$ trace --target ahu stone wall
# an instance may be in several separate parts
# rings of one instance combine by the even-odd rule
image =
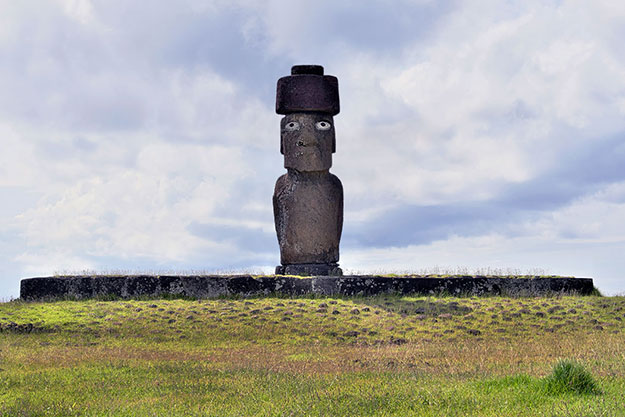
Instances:
[[[28,278],[21,281],[21,299],[26,300],[77,299],[117,297],[123,298],[144,297],[177,296],[196,298],[212,298],[226,296],[238,296],[245,297],[276,294],[295,296],[314,294],[327,296],[334,295],[344,296],[361,295],[366,296],[387,293],[425,295],[472,295],[541,296],[559,294],[572,294],[587,295],[593,293],[593,280],[589,278],[557,277],[524,277],[520,278],[481,276],[427,277],[419,276],[390,277],[375,275],[344,276],[338,277],[319,276],[307,277],[283,276],[220,275],[185,276],[161,275],[139,275],[135,276],[73,276]]]

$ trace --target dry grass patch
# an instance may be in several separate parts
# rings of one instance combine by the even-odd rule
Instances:
[[[15,302],[0,304],[0,388],[0,410],[9,415],[17,410],[30,410],[28,415],[70,415],[254,415],[286,415],[317,407],[318,415],[375,415],[376,410],[385,410],[388,415],[522,415],[491,401],[493,392],[532,415],[557,408],[561,400],[540,392],[541,382],[560,358],[579,361],[597,380],[605,406],[596,408],[597,412],[625,412],[618,402],[625,389],[625,297],[481,298],[380,296],[344,298],[273,298],[198,300],[139,300],[38,303]],[[566,397],[570,404],[590,410],[590,400]]]

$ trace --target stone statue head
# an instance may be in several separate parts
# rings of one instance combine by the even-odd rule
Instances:
[[[291,75],[279,79],[277,87],[276,112],[285,115],[281,122],[281,144],[280,149],[285,158],[284,166],[299,171],[317,171],[328,170],[332,164],[332,153],[336,150],[333,116],[339,113],[338,79],[332,76],[323,75],[323,67],[315,65],[292,66]]]
[[[284,156],[284,167],[301,171],[317,171],[328,170],[332,164],[332,154],[335,150],[335,134],[332,116],[321,113],[307,113],[301,112],[288,114],[281,121],[281,152]]]

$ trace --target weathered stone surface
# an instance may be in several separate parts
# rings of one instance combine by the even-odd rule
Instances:
[[[281,152],[284,156],[284,163],[287,173],[279,178],[276,184],[273,197],[274,218],[281,256],[281,265],[276,268],[276,274],[315,275],[340,275],[342,271],[338,268],[339,246],[343,221],[343,190],[340,180],[329,172],[332,162],[332,154],[335,150],[335,134],[333,116],[339,112],[338,83],[335,77],[323,76],[323,67],[314,65],[293,66],[291,76],[281,78],[278,82],[276,108],[277,113],[286,115],[281,122]]]
[[[310,276],[342,276],[342,271],[336,263],[318,264],[304,264],[281,265],[276,267],[276,275],[287,275]]]
[[[289,172],[278,179],[273,197],[274,215],[276,230],[280,247],[281,264],[286,267],[290,267],[294,264],[327,264],[335,268],[339,258],[339,244],[342,230],[343,218],[343,191],[342,186],[338,178],[326,171],[311,173],[304,173],[289,169]]]
[[[284,117],[281,122],[281,152],[284,156],[284,167],[302,172],[321,171],[328,171],[332,165],[332,154],[335,149],[335,132],[332,117],[318,113],[293,113]]]
[[[25,300],[40,300],[64,298],[75,298],[79,299],[114,296],[124,298],[144,296],[153,297],[172,295],[200,298],[211,298],[223,296],[250,296],[267,295],[276,293],[295,296],[309,294],[330,295],[373,295],[387,293],[433,295],[441,294],[460,295],[479,295],[540,296],[559,294],[591,294],[594,288],[592,278],[513,278],[468,276],[447,278],[419,277],[388,277],[371,275],[334,277],[320,276],[301,278],[282,275],[255,277],[249,275],[165,276],[147,276],[81,276],[29,278],[21,281],[21,298]]]
[[[276,104],[276,113],[281,114],[285,114],[304,111],[311,111],[335,115],[339,113],[340,109],[337,77],[324,75],[323,67],[318,65],[299,65],[292,67],[290,76],[286,76],[279,79],[277,83]]]

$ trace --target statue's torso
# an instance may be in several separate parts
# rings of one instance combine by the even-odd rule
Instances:
[[[273,200],[276,229],[281,250],[281,261],[282,265],[308,263],[315,264],[319,263],[334,264],[339,261],[339,243],[342,229],[343,215],[343,191],[340,179],[326,171],[301,173],[296,171],[291,171],[279,178],[276,184]]]

